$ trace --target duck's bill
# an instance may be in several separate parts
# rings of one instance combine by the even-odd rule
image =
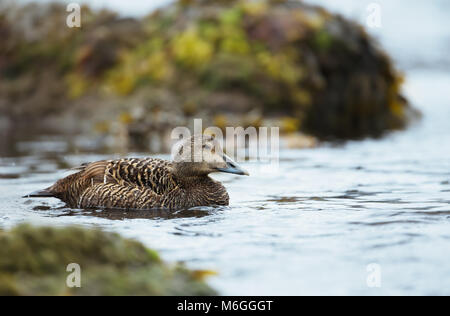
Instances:
[[[224,168],[217,168],[217,171],[221,172],[234,174],[241,175],[245,175],[249,176],[249,175],[248,171],[247,171],[241,167],[230,158],[228,156],[224,155],[224,159],[226,163],[226,167]]]

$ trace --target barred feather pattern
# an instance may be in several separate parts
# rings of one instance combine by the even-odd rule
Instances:
[[[174,209],[213,205],[228,205],[229,197],[223,185],[206,175],[187,179],[177,178],[173,173],[173,164],[166,160],[151,158],[140,159],[134,158],[125,158],[127,159],[105,160],[83,165],[78,168],[78,172],[60,180],[47,190],[68,204],[71,208],[100,208],[141,209],[163,208]]]

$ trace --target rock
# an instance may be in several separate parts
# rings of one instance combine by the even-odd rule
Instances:
[[[258,112],[261,119],[273,119],[287,123],[280,128],[290,133],[301,132],[323,139],[340,140],[380,136],[389,131],[405,128],[416,113],[401,94],[402,77],[390,59],[360,25],[317,6],[290,0],[229,1],[180,0],[139,19],[124,19],[109,11],[95,12],[83,6],[83,27],[77,30],[61,26],[61,16],[65,16],[65,6],[55,4],[32,4],[22,7],[0,8],[0,33],[5,39],[0,51],[0,113],[17,124],[23,121],[29,126],[55,126],[48,122],[61,122],[59,128],[63,131],[71,126],[80,128],[78,132],[95,131],[106,139],[114,139],[117,128],[106,128],[120,125],[120,142],[130,149],[147,150],[155,137],[165,140],[173,127],[191,125],[193,118],[202,118],[205,126],[210,126],[219,118],[232,117],[234,126],[244,126],[249,123],[248,112]],[[72,116],[73,125],[57,119]],[[130,119],[124,122],[120,119],[125,111]],[[150,146],[164,149],[167,144]],[[31,28],[24,20],[34,21]],[[65,133],[75,133],[72,128]]]
[[[142,64],[142,59],[166,51],[164,62],[159,66],[169,69],[168,75],[156,81],[174,91],[184,99],[194,99],[200,112],[217,114],[245,112],[255,108],[262,110],[264,117],[280,117],[289,116],[298,122],[298,130],[325,139],[349,139],[381,135],[387,131],[406,127],[412,112],[407,102],[400,94],[402,76],[394,67],[390,59],[367,34],[361,26],[338,15],[334,15],[322,8],[297,1],[282,0],[240,1],[207,1],[194,0],[179,2],[154,13],[149,21],[153,31],[149,37],[151,42],[157,41],[144,58],[130,51],[130,59],[136,67]],[[189,86],[178,85],[180,81],[189,81]],[[143,77],[155,81],[155,77],[150,74]],[[228,96],[225,103],[222,96]],[[163,20],[172,22],[163,24]]]
[[[162,261],[155,251],[148,249],[139,242],[123,238],[116,234],[76,227],[56,228],[21,225],[9,231],[0,231],[0,295],[212,295],[217,293],[200,279],[205,273],[201,271],[191,271],[180,265],[169,265]],[[65,270],[69,263],[76,263],[80,265],[81,271],[81,287],[70,288],[66,286],[66,280],[70,273]]]

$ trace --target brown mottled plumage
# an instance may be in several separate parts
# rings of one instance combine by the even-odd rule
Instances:
[[[77,173],[68,176],[58,181],[52,186],[42,191],[30,194],[29,197],[56,197],[67,203],[70,208],[105,208],[138,209],[167,208],[171,209],[188,208],[196,206],[221,205],[228,205],[229,201],[228,193],[222,184],[210,178],[208,174],[212,172],[226,172],[238,174],[248,174],[222,152],[216,140],[212,137],[204,136],[191,139],[181,143],[176,148],[175,160],[171,162],[160,159],[150,158],[139,159],[131,158],[112,160],[104,160],[82,165]],[[194,150],[194,139],[199,140],[199,150]]]

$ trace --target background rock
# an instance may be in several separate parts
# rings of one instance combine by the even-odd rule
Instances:
[[[140,19],[124,19],[109,11],[93,12],[87,7],[82,7],[82,28],[71,29],[65,26],[65,7],[55,4],[5,8],[0,13],[0,32],[6,40],[0,51],[0,113],[16,126],[25,121],[27,126],[53,130],[58,133],[76,134],[119,135],[113,142],[122,148],[167,150],[166,138],[174,126],[190,126],[194,118],[204,118],[204,127],[219,122],[244,126],[265,120],[287,122],[284,118],[297,123],[279,127],[283,133],[303,132],[322,139],[355,139],[369,136],[376,137],[388,131],[404,128],[417,114],[400,93],[402,78],[389,58],[367,34],[361,26],[338,15],[334,15],[322,8],[297,1],[281,0],[241,1],[219,1],[181,0]],[[162,146],[153,146],[156,138]],[[250,122],[247,112],[253,113]]]

